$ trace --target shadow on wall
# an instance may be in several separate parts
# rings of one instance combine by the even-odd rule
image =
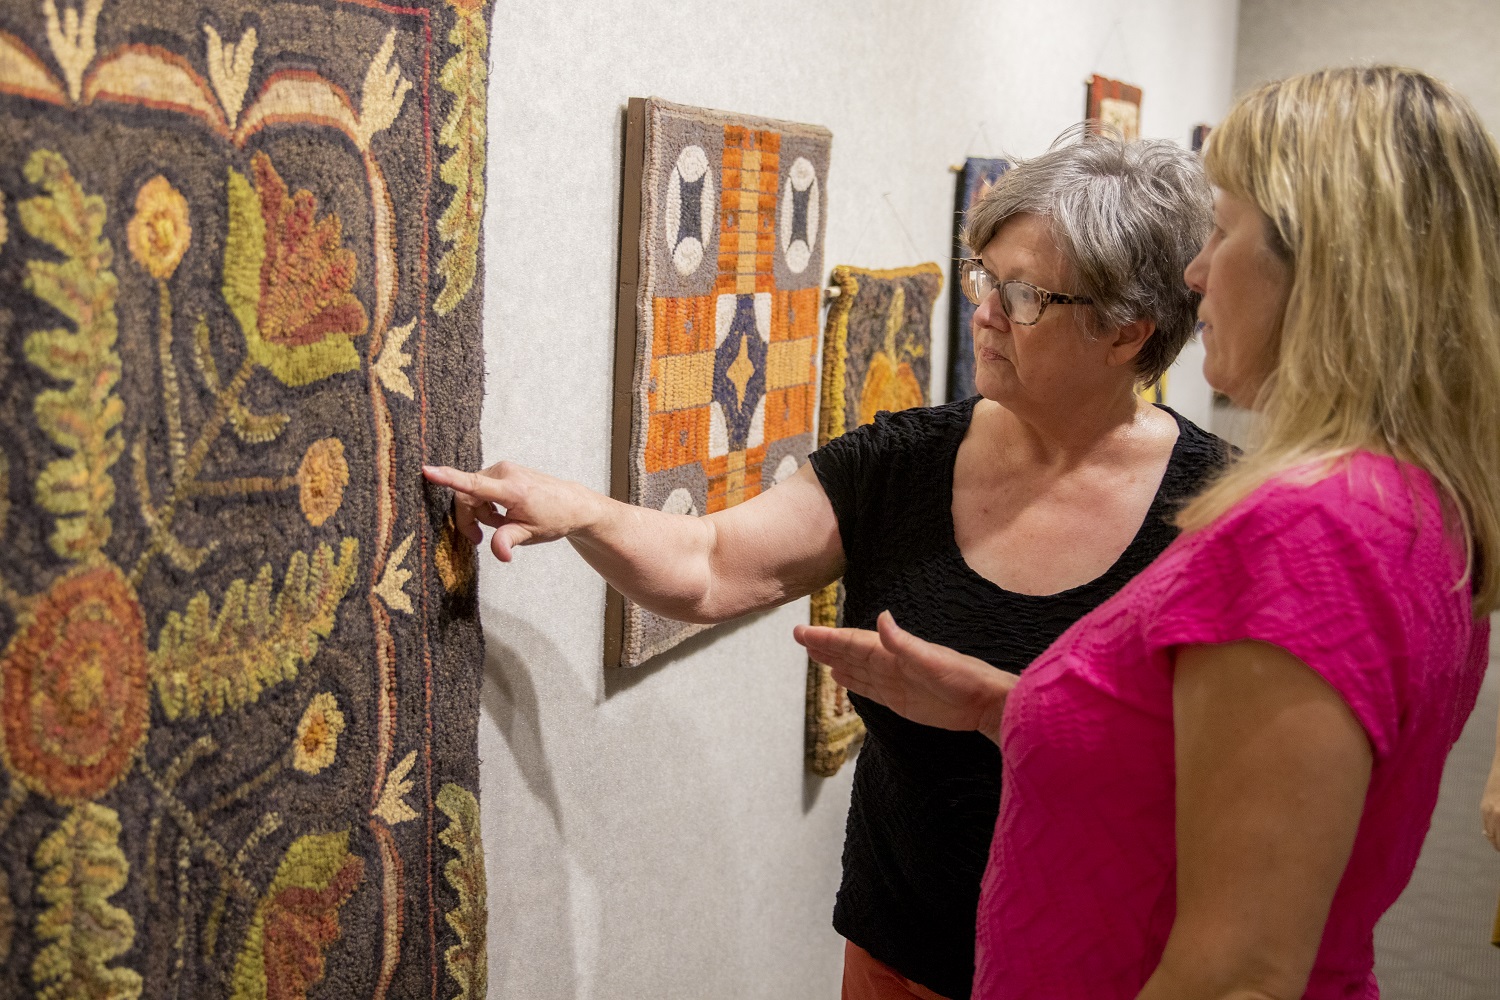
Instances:
[[[732,733],[746,721],[724,718],[725,706],[703,695],[717,685],[703,654],[710,643],[724,642],[759,618],[755,615],[696,637],[639,669],[607,670],[595,659],[591,675],[538,628],[490,603],[484,609],[486,653],[482,711],[510,752],[508,761],[492,742],[484,765],[485,829],[490,876],[490,948],[492,997],[667,995],[689,983],[704,996],[733,988],[746,916],[713,895],[722,878],[750,877],[756,857],[744,831],[754,823],[748,751]],[[641,944],[640,926],[694,925],[706,946],[685,957],[667,940]],[[715,880],[701,877],[704,863],[721,870]],[[659,679],[668,666],[677,666],[670,686]]]
[[[750,627],[772,612],[768,611],[748,616],[719,626],[695,636],[637,668],[603,670],[602,685],[606,699],[630,690],[654,677],[665,668],[694,656],[712,643],[728,637],[741,629]],[[812,812],[828,779],[806,771],[803,776],[802,812],[804,816]],[[844,767],[852,768],[859,749],[855,747]]]
[[[748,615],[713,627],[686,640],[669,650],[649,660],[641,666],[632,668],[602,669],[602,687],[606,700],[629,690],[654,677],[667,667],[690,659],[707,649],[711,645],[727,640],[736,633],[755,624],[771,613],[767,611]]]
[[[510,750],[517,770],[529,793],[528,810],[534,813],[533,803],[540,804],[552,826],[552,837],[538,836],[536,816],[514,816],[512,806],[519,797],[506,795],[487,780],[482,790],[489,891],[489,981],[505,995],[509,981],[519,978],[551,986],[559,996],[577,996],[579,978],[575,957],[568,868],[555,862],[566,839],[562,804],[541,736],[540,699],[526,660],[560,678],[567,673],[560,650],[523,621],[488,608],[486,612],[484,682],[481,693],[482,716],[492,721]],[[509,849],[513,841],[527,846],[523,860],[524,879],[517,879],[510,849],[497,858],[496,846],[503,841]],[[525,942],[532,938],[554,942],[554,946],[541,949],[527,948]],[[523,935],[515,925],[523,912],[527,926]],[[497,792],[502,793],[502,807],[495,808]],[[499,640],[505,635],[515,646]]]
[[[610,698],[621,692],[628,691],[653,677],[659,672],[672,664],[688,659],[707,647],[710,643],[719,641],[744,628],[750,627],[772,612],[768,611],[744,617],[697,635],[639,667],[627,669],[604,669],[602,681],[605,698]],[[803,776],[802,812],[804,817],[812,811],[829,779],[806,771]],[[852,768],[859,750],[855,747],[844,767]]]
[[[485,627],[485,685],[482,692],[482,710],[495,724],[511,749],[522,777],[533,797],[545,805],[559,834],[564,833],[561,804],[541,739],[540,699],[524,660],[540,663],[559,677],[568,673],[561,651],[539,632],[521,619],[503,616],[504,621],[496,622],[492,611],[485,619],[492,627]],[[517,649],[500,641],[497,632],[519,642],[530,654],[524,659]]]

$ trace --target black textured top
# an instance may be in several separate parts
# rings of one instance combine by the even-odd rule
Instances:
[[[1115,564],[1096,580],[1054,595],[1032,596],[1008,592],[969,569],[956,543],[951,512],[953,476],[957,454],[979,396],[961,402],[878,415],[874,424],[851,431],[815,452],[811,461],[837,517],[846,560],[843,625],[873,630],[879,612],[889,609],[904,629],[1017,674],[1077,620],[1103,602],[1150,563],[1178,534],[1170,519],[1227,461],[1228,445],[1170,410],[1180,433],[1152,505],[1139,531]],[[856,763],[843,858],[843,876],[833,917],[835,930],[906,977],[954,1000],[969,998],[974,970],[975,923],[979,890],[998,813],[1002,767],[997,746],[978,732],[951,732],[911,722],[857,695],[853,700],[869,731]]]

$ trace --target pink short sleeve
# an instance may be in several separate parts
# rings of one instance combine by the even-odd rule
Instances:
[[[1349,497],[1346,478],[1338,475],[1308,488],[1274,484],[1258,492],[1190,542],[1192,550],[1146,631],[1151,654],[1184,645],[1259,640],[1285,648],[1324,678],[1344,699],[1368,735],[1377,761],[1384,760],[1396,745],[1401,719],[1399,671],[1407,659],[1412,606],[1405,592],[1422,581],[1396,579],[1403,549],[1411,549],[1413,528],[1410,503],[1400,503],[1402,517]],[[1410,573],[1421,566],[1406,564]]]

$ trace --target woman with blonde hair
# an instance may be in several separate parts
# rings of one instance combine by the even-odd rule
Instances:
[[[1212,135],[1204,163],[1216,190],[1214,233],[1185,276],[1198,292],[1209,383],[1262,415],[1262,441],[1178,515],[1185,534],[1120,593],[1077,623],[1016,679],[902,632],[886,614],[877,633],[799,628],[799,636],[851,688],[927,725],[985,731],[1002,749],[1003,797],[978,911],[976,996],[1013,998],[1376,998],[1372,928],[1409,881],[1431,818],[1444,761],[1474,703],[1487,661],[1488,613],[1500,604],[1500,223],[1500,155],[1467,101],[1422,73],[1383,67],[1321,71],[1271,84],[1239,100]]]

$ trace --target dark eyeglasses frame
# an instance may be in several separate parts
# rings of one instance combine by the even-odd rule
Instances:
[[[1094,305],[1090,297],[1053,292],[1031,283],[1017,279],[1001,281],[993,276],[979,258],[960,258],[960,287],[966,299],[976,306],[981,305],[983,300],[977,299],[971,294],[969,276],[974,271],[981,272],[994,283],[993,291],[999,291],[1002,310],[1010,321],[1018,325],[1029,326],[1037,324],[1050,304],[1069,305]],[[1037,293],[1040,301],[1036,319],[1029,322],[1020,321],[1011,316],[1003,290],[1009,285],[1022,285]]]

